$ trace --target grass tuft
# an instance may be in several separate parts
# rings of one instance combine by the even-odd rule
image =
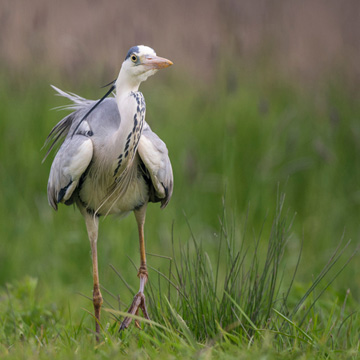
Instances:
[[[193,350],[204,344],[230,344],[242,347],[252,347],[264,341],[270,333],[278,351],[302,351],[310,349],[328,354],[343,350],[340,340],[335,347],[334,334],[339,339],[349,338],[349,328],[344,327],[344,312],[349,293],[340,307],[337,301],[333,303],[327,318],[317,318],[316,323],[312,320],[313,310],[320,302],[325,292],[356,253],[358,249],[331,275],[330,270],[335,268],[350,243],[342,244],[342,239],[327,263],[308,288],[303,288],[303,293],[295,299],[292,292],[297,270],[301,261],[301,247],[296,262],[291,273],[282,260],[287,246],[291,241],[291,228],[293,221],[284,210],[285,194],[280,194],[266,248],[262,231],[250,241],[244,232],[240,237],[229,227],[225,207],[220,222],[219,250],[216,258],[211,259],[203,247],[203,242],[197,239],[188,221],[190,240],[185,244],[173,245],[173,258],[165,257],[169,264],[167,270],[153,269],[146,289],[148,306],[157,331],[165,328],[179,340]],[[108,310],[118,315],[121,313]]]

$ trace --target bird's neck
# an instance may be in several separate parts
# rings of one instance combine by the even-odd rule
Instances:
[[[129,95],[129,93],[138,91],[140,84],[139,80],[136,78],[129,76],[127,72],[123,71],[122,72],[123,68],[119,71],[119,75],[116,81],[116,95],[117,103],[119,104],[123,98]]]
[[[134,95],[134,93],[137,93],[141,82],[138,78],[134,80],[134,77],[129,76],[127,72],[121,70],[115,84],[116,88],[116,94],[115,96],[121,119],[120,127],[119,128],[115,135],[115,143],[119,143],[126,142],[126,138],[133,131],[134,125],[134,115],[137,111],[134,98],[132,101],[130,100]],[[139,122],[140,118],[135,120]]]

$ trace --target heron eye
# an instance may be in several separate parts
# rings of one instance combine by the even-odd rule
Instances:
[[[131,54],[131,59],[133,63],[134,61],[134,64],[137,60],[137,56],[133,54],[132,56]]]

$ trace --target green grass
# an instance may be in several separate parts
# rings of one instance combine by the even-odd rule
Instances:
[[[85,89],[47,76],[45,71],[39,74],[1,74],[0,91],[0,184],[0,234],[2,239],[0,257],[0,357],[33,359],[62,358],[193,358],[220,359],[357,358],[360,322],[358,311],[360,289],[358,255],[348,263],[356,251],[360,232],[359,104],[338,84],[325,86],[321,92],[305,94],[300,88],[272,77],[229,76],[223,71],[215,85],[209,88],[188,79],[154,77],[141,87],[147,102],[147,118],[152,127],[167,143],[174,168],[175,188],[173,199],[166,211],[160,211],[156,205],[149,206],[146,233],[150,279],[147,289],[147,300],[153,324],[140,331],[133,327],[119,336],[117,319],[125,311],[138,287],[135,267],[138,263],[137,233],[133,216],[120,220],[108,217],[100,222],[99,251],[100,280],[105,301],[102,322],[102,340],[99,345],[94,342],[91,296],[92,283],[90,249],[81,215],[70,207],[61,206],[57,214],[46,203],[46,186],[50,160],[41,166],[43,141],[51,128],[65,114],[48,110],[63,104],[63,100],[55,97],[48,83],[93,98],[100,97],[101,91],[84,76]],[[116,273],[126,280],[126,286]]]
[[[128,358],[178,357],[211,358],[248,358],[265,355],[276,358],[302,358],[306,356],[331,359],[356,358],[358,349],[358,314],[353,311],[355,305],[348,291],[343,299],[321,296],[350,260],[341,258],[345,247],[340,244],[322,270],[307,288],[298,284],[295,295],[292,290],[296,276],[296,267],[293,274],[287,274],[288,270],[282,259],[290,233],[290,227],[283,213],[283,198],[282,196],[274,219],[265,258],[260,260],[258,245],[262,239],[261,233],[252,245],[243,237],[240,247],[228,231],[225,211],[222,218],[221,236],[217,258],[213,263],[194,235],[190,245],[172,244],[174,255],[170,259],[167,274],[157,271],[150,279],[146,293],[152,321],[142,321],[143,331],[133,327],[119,334],[119,322],[126,312],[120,299],[103,288],[105,298],[100,343],[95,343],[92,327],[94,319],[90,311],[83,309],[81,320],[73,322],[71,307],[59,308],[55,305],[43,304],[37,288],[37,279],[28,277],[12,285],[8,284],[0,295],[1,330],[0,337],[2,345],[0,349],[2,356],[34,358],[59,356],[69,358],[83,357],[92,358]],[[334,274],[329,274],[332,267],[337,268]]]

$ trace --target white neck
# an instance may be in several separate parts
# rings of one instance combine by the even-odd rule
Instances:
[[[139,79],[138,78],[129,76],[129,73],[122,67],[120,70],[119,75],[116,81],[116,96],[118,103],[119,105],[119,103],[123,97],[127,95],[131,92],[137,92],[140,85]]]
[[[125,61],[122,66],[120,70],[119,75],[116,81],[116,98],[119,104],[121,101],[121,99],[128,95],[130,92],[134,92],[138,91],[140,84],[144,81],[150,76],[154,75],[157,71],[157,69],[153,69],[145,71],[139,67],[137,70],[128,66],[130,65]]]

